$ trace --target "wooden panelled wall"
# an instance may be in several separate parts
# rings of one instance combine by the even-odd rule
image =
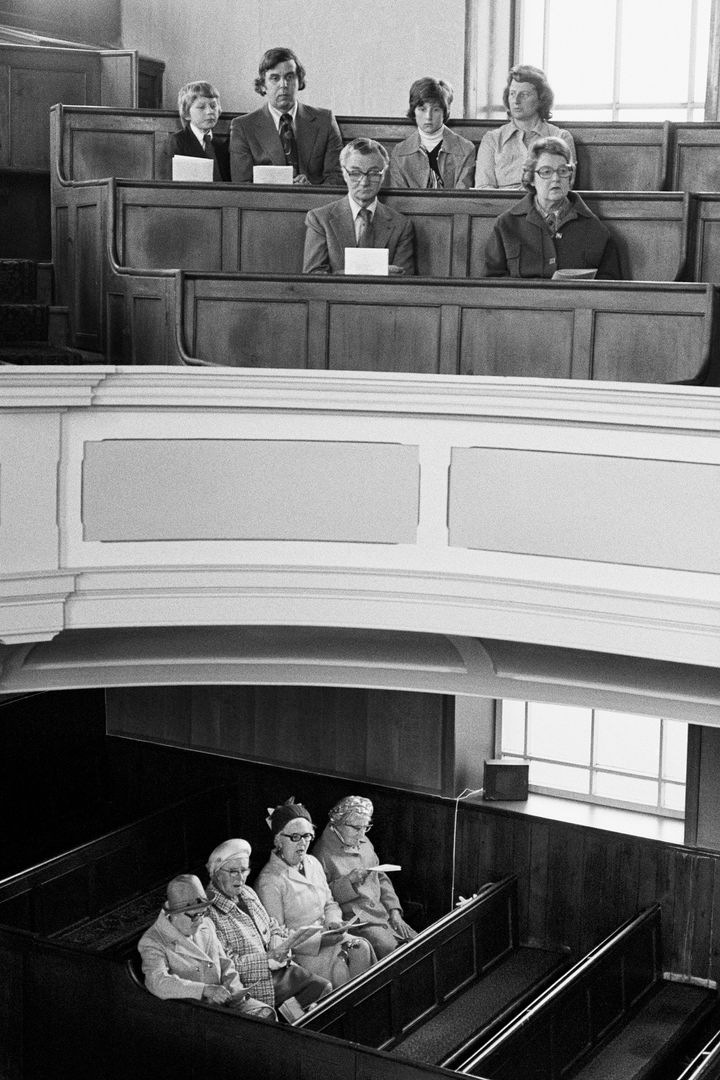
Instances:
[[[64,807],[84,807],[85,829],[94,828],[95,836],[213,784],[227,782],[235,784],[232,833],[246,836],[254,846],[253,867],[259,869],[268,854],[270,835],[264,823],[266,808],[292,795],[308,804],[319,824],[334,801],[350,792],[367,793],[375,803],[374,841],[382,859],[403,864],[399,885],[403,898],[424,904],[426,920],[436,919],[450,908],[454,799],[399,791],[394,787],[278,768],[128,739],[102,738],[104,719],[96,691],[41,695],[6,705],[3,714],[5,775],[17,775],[16,783],[2,788],[0,802],[16,837],[15,852],[27,867],[38,861],[43,832],[37,822],[59,819]],[[512,872],[519,875],[521,936],[526,940],[568,944],[576,954],[583,953],[635,912],[655,900],[661,904],[666,969],[699,979],[720,979],[720,857],[707,852],[538,819],[479,802],[459,804],[455,894],[471,895],[480,885]],[[56,852],[79,843],[78,825],[65,825],[66,844],[57,839]],[[224,837],[207,835],[208,851]],[[11,870],[6,857],[0,872],[5,877]],[[40,717],[32,727],[29,717],[33,708]]]

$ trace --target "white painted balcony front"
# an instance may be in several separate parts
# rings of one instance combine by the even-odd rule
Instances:
[[[276,628],[275,643],[286,634],[339,643],[344,635],[405,635],[417,660],[423,641],[454,642],[460,673],[477,641],[513,642],[528,669],[544,647],[706,668],[713,679],[720,649],[720,392],[703,388],[338,372],[89,367],[5,370],[0,378],[0,629],[6,672],[36,645],[72,631],[101,643],[107,631],[141,634],[171,627],[178,647],[191,628],[217,628],[212,646],[217,656],[226,628],[243,628],[261,652],[259,628]],[[496,675],[503,666],[497,651],[490,664]],[[454,668],[447,655],[437,668]]]

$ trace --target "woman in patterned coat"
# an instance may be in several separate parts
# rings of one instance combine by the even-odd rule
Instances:
[[[270,1005],[275,1005],[288,1019],[292,1019],[312,1003],[331,991],[332,985],[328,980],[313,974],[292,961],[288,944],[289,932],[268,914],[254,890],[245,884],[250,868],[251,845],[243,839],[235,838],[226,841],[214,849],[208,860],[207,867],[210,879],[207,895],[211,905],[208,913],[214,923],[219,938],[246,986],[251,986],[254,996]]]

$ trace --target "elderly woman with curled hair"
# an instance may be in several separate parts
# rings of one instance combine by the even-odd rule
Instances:
[[[307,850],[316,833],[310,815],[304,806],[291,799],[273,809],[267,819],[273,836],[273,852],[255,882],[256,891],[268,914],[291,931],[304,931],[301,935],[291,935],[292,947],[302,966],[316,975],[329,980],[335,989],[366,970],[378,959],[368,941],[349,935],[343,927],[340,907],[333,899],[322,866]]]
[[[554,96],[543,70],[529,65],[517,65],[509,71],[503,95],[503,102],[509,118],[507,123],[488,132],[482,139],[478,150],[474,182],[474,188],[522,188],[522,173],[527,154],[537,140],[551,136],[562,138],[569,147],[571,161],[576,161],[574,142],[569,132],[549,123]]]
[[[178,109],[183,128],[169,137],[168,152],[171,158],[177,155],[214,159],[212,180],[230,182],[229,142],[227,136],[217,136],[214,130],[222,112],[218,90],[210,83],[200,80],[191,82],[182,87],[178,94]]]
[[[314,854],[324,869],[334,897],[341,907],[345,918],[358,917],[364,925],[350,931],[370,941],[379,959],[393,951],[400,944],[416,936],[416,932],[404,921],[402,906],[387,874],[377,870],[379,859],[367,835],[372,826],[373,804],[368,798],[353,795],[342,799],[330,810],[329,821],[314,848]]]
[[[589,209],[579,195],[571,191],[574,167],[567,144],[561,138],[549,137],[535,143],[527,157],[523,173],[523,184],[528,194],[497,219],[485,249],[486,277],[540,278],[593,276],[604,279],[620,279],[622,275],[617,248],[607,228]]]
[[[246,883],[250,870],[251,845],[243,838],[232,838],[217,846],[209,856],[207,867],[210,878],[207,895],[210,904],[207,913],[214,923],[218,937],[246,986],[251,986],[254,997],[279,1009],[286,1018],[292,1019],[311,1004],[332,990],[330,981],[311,973],[292,961],[288,930],[269,915],[255,891]]]
[[[390,186],[398,188],[472,188],[475,151],[473,143],[446,127],[453,98],[453,87],[444,80],[422,77],[411,84],[407,117],[415,122],[418,129],[393,149],[390,160]]]

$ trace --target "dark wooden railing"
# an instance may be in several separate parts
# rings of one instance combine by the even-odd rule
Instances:
[[[720,1029],[712,1037],[691,1061],[687,1065],[678,1076],[676,1080],[720,1080]]]
[[[46,938],[76,927],[78,939],[82,938],[82,928],[99,917],[165,883],[174,875],[202,864],[214,842],[213,837],[228,835],[232,790],[223,786],[191,796],[176,804],[105,836],[8,878],[0,884],[0,926],[14,927]],[[137,938],[138,927],[131,923],[127,929],[127,939]],[[118,944],[123,934],[118,928]]]
[[[489,1077],[493,1080],[509,1080],[517,1076],[531,1077],[535,1080],[558,1080],[576,1070],[636,1013],[643,1002],[661,989],[677,987],[663,982],[661,938],[660,907],[656,904],[623,925],[588,954],[496,1035],[475,1052],[459,1070],[464,1075]],[[687,1014],[694,1017],[709,1008],[714,995],[695,987],[683,987],[691,997]],[[668,1051],[682,1026],[681,1022],[674,1032],[669,1031],[662,1052]]]
[[[484,975],[487,971],[518,946],[517,909],[517,878],[510,877],[484,887],[472,900],[444,916],[411,942],[381,960],[366,973],[333,994],[296,1022],[296,1027],[328,1034],[379,1049],[390,1049],[405,1035],[443,1009],[450,1000]]]

